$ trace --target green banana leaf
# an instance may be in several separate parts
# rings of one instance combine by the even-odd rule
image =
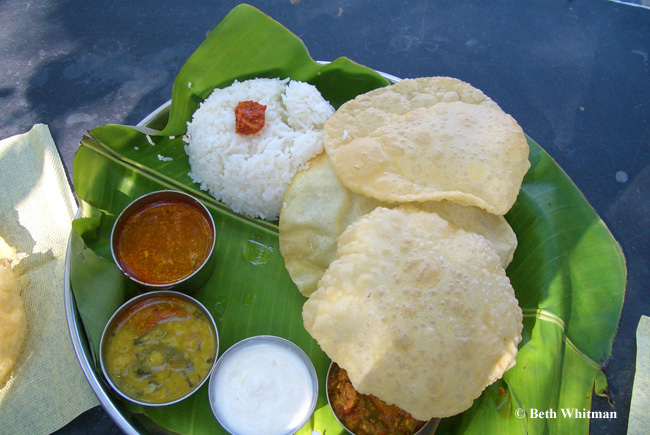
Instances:
[[[305,300],[287,274],[278,245],[277,223],[237,215],[203,191],[187,175],[190,169],[182,139],[186,124],[200,103],[215,88],[251,77],[288,77],[314,84],[335,107],[357,95],[389,83],[383,76],[342,57],[325,66],[313,61],[301,41],[275,21],[249,5],[240,5],[229,13],[188,60],[175,80],[170,107],[161,110],[143,127],[109,125],[96,128],[84,137],[74,159],[73,182],[80,204],[80,217],[73,222],[70,258],[71,286],[90,350],[89,358],[101,380],[97,354],[102,329],[115,309],[139,290],[116,269],[111,258],[109,241],[112,224],[122,209],[136,197],[157,189],[185,190],[206,204],[216,223],[218,261],[211,279],[194,296],[204,303],[215,319],[219,332],[221,353],[239,340],[255,335],[272,334],[292,340],[311,357],[319,377],[319,398],[312,418],[299,433],[309,434],[313,429],[328,435],[345,433],[329,409],[324,392],[325,375],[330,361],[302,326],[301,311]],[[607,394],[607,382],[601,367],[609,357],[623,302],[626,278],[625,262],[621,250],[602,221],[568,177],[536,143],[529,138],[531,168],[525,178],[518,201],[506,217],[519,238],[519,246],[508,272],[524,314],[524,330],[516,365],[477,399],[473,407],[460,415],[442,420],[437,433],[588,433],[589,419],[564,417],[561,410],[589,411],[592,392]],[[207,383],[194,395],[178,404],[160,408],[136,406],[111,395],[126,420],[156,431],[193,434],[225,433],[211,413],[207,398]],[[533,419],[534,411],[555,410],[556,419]]]

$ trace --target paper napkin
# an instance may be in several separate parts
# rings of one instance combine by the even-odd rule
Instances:
[[[27,133],[0,141],[0,235],[17,251],[20,261],[18,268],[30,283],[21,291],[28,324],[28,331],[22,352],[7,382],[0,390],[0,424],[2,433],[30,433],[47,434],[59,429],[84,411],[99,404],[97,399],[85,378],[75,355],[67,327],[64,305],[64,273],[66,249],[76,205],[58,153],[47,126],[38,123]]]
[[[630,414],[628,424],[628,434],[647,434],[650,427],[650,318],[646,316],[641,316],[636,332],[637,344],[636,371],[631,401]]]

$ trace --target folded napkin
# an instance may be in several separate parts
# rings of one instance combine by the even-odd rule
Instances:
[[[650,426],[650,317],[645,316],[641,316],[637,329],[636,335],[637,343],[636,369],[628,425],[628,434],[647,434]]]
[[[27,319],[27,334],[21,354],[7,382],[0,390],[0,433],[28,433],[47,434],[59,429],[84,411],[99,404],[97,399],[85,378],[75,355],[67,327],[64,305],[64,279],[65,255],[73,217],[77,208],[59,156],[47,126],[38,123],[30,132],[0,141],[0,234],[17,252],[20,260],[18,268],[28,280],[28,285],[21,291]]]

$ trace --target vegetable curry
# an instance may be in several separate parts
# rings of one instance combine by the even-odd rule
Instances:
[[[112,331],[106,336],[105,355],[105,363],[110,377],[122,393],[139,401],[153,404],[170,402],[182,398],[199,386],[209,374],[216,356],[217,339],[210,320],[203,311],[183,299],[167,295],[153,297],[140,301],[127,310],[118,318]]]
[[[395,405],[390,405],[374,396],[358,393],[353,387],[345,370],[333,363],[327,381],[327,390],[331,406],[337,418],[348,430],[356,435],[412,435],[422,428],[427,422],[416,420],[409,414]]]

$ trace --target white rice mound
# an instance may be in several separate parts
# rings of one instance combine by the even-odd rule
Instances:
[[[224,89],[216,89],[200,106],[187,126],[187,133],[183,138],[191,169],[188,175],[205,190],[236,212],[269,220],[276,220],[280,213],[285,191],[292,178],[298,171],[307,167],[310,159],[322,151],[322,127],[326,120],[334,113],[334,109],[320,94],[314,86],[303,82],[264,78],[237,82]],[[258,134],[244,135],[235,133],[235,119],[234,110],[238,103],[249,99],[266,106],[266,125]]]

